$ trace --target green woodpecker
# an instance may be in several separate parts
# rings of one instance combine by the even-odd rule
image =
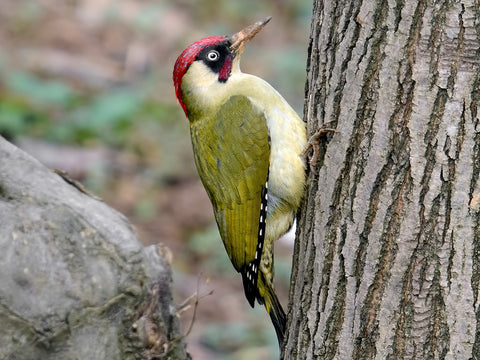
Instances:
[[[274,291],[273,280],[273,243],[290,229],[304,193],[305,181],[305,166],[302,153],[306,145],[306,133],[305,124],[291,107],[275,89],[261,78],[241,72],[239,65],[241,55],[246,43],[258,33],[270,19],[269,17],[250,26],[231,36],[213,36],[202,39],[188,46],[176,60],[173,74],[176,96],[189,121],[196,168],[213,206],[215,218],[225,247],[233,266],[242,275],[244,291],[249,304],[253,307],[256,299],[265,306],[274,326],[281,346],[285,330],[286,316]]]

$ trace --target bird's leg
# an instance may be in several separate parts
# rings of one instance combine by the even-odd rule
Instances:
[[[311,136],[307,143],[304,152],[303,150],[303,155],[305,159],[309,158],[308,163],[311,171],[315,168],[320,152],[320,139],[325,136],[329,133],[339,133],[339,131],[333,128],[328,127],[332,122],[328,122],[317,128],[316,132]],[[314,149],[312,155],[309,157],[310,149]]]

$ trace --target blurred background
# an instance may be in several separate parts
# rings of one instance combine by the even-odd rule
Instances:
[[[245,0],[241,1],[191,0],[0,0],[0,135],[34,156],[50,168],[64,170],[113,207],[127,216],[134,225],[140,239],[145,245],[163,243],[169,248],[172,256],[173,288],[176,303],[181,304],[197,291],[200,297],[192,330],[185,340],[193,359],[278,359],[278,348],[274,330],[263,307],[250,308],[244,296],[240,275],[231,266],[214,223],[211,206],[196,173],[194,166],[187,120],[175,100],[171,76],[175,59],[187,45],[203,37],[213,35],[229,35],[268,15],[273,16],[272,22],[247,46],[242,58],[242,70],[259,76],[271,83],[301,115],[303,106],[306,57],[312,7],[312,0]],[[278,242],[276,248],[276,289],[286,310],[293,241],[291,235]],[[189,328],[193,315],[193,305],[180,315],[184,333]]]

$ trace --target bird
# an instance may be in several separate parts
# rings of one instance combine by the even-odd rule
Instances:
[[[286,324],[286,315],[274,290],[274,242],[291,228],[304,195],[306,171],[305,160],[302,154],[307,144],[305,123],[283,97],[268,83],[259,77],[240,71],[240,58],[247,44],[272,18],[267,17],[230,36],[212,36],[203,38],[189,45],[178,57],[174,65],[173,78],[176,98],[188,119],[195,163],[201,180],[213,207],[214,215],[222,241],[235,270],[241,274],[245,297],[252,308],[255,304],[255,300],[264,305],[274,326],[280,348],[284,339]]]

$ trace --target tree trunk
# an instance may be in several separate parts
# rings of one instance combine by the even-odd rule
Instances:
[[[83,193],[60,177],[23,152],[0,137],[0,360],[116,359],[120,360],[189,359],[179,328],[178,320],[170,290],[171,278],[169,265],[160,246],[143,247],[138,241],[131,226],[126,219],[102,202]]]
[[[305,115],[311,135],[322,123],[338,130],[321,139],[318,163],[309,175],[307,195],[300,215],[290,291],[289,328],[284,351],[285,359],[480,359],[480,181],[480,134],[479,129],[480,73],[480,4],[474,0],[460,2],[411,0],[396,1],[316,1],[314,6],[307,72]]]

